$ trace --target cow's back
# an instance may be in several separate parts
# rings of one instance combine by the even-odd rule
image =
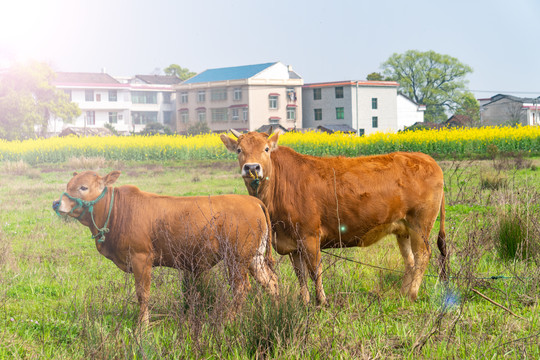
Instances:
[[[343,157],[317,157],[302,155],[284,147],[279,147],[272,155],[274,190],[265,202],[270,210],[273,223],[289,224],[288,231],[292,232],[299,227],[304,231],[321,235],[321,247],[335,246],[336,241],[341,241],[343,246],[355,246],[359,244],[359,239],[371,229],[381,224],[391,223],[406,216],[425,206],[439,207],[443,190],[443,179],[442,170],[430,156],[420,153],[412,153],[400,152],[382,155],[351,158]]]

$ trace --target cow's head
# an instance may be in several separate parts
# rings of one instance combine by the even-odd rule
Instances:
[[[81,173],[73,172],[73,178],[68,182],[66,190],[61,196],[59,200],[53,202],[53,209],[60,215],[68,215],[77,218],[82,217],[86,212],[88,205],[99,199],[106,187],[114,183],[120,175],[120,171],[114,171],[103,177],[99,176],[96,172],[90,171],[86,171]]]
[[[272,171],[270,154],[277,146],[279,134],[274,132],[270,137],[267,133],[250,132],[242,135],[235,131],[230,131],[237,137],[237,141],[222,133],[221,139],[229,151],[237,154],[242,177],[246,179],[254,178],[261,179],[270,176]]]

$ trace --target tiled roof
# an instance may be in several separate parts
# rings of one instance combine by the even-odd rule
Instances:
[[[264,70],[275,64],[275,62],[271,63],[257,64],[251,65],[241,66],[211,69],[206,70],[199,74],[185,81],[184,84],[207,82],[221,81],[232,80],[247,79],[252,77]]]
[[[105,73],[85,73],[73,72],[75,73],[67,72],[57,72],[56,75],[55,83],[64,83],[62,84],[70,83],[74,84],[78,83],[91,84],[118,84],[119,82],[115,79],[109,75]]]
[[[163,75],[136,75],[135,77],[148,84],[170,85],[173,85],[178,84],[182,82],[182,80],[175,76]]]
[[[317,129],[328,132],[332,133],[335,132],[347,132],[345,133],[352,132],[352,133],[356,132],[356,130],[348,125],[342,124],[338,124],[334,125],[321,125],[317,127]]]

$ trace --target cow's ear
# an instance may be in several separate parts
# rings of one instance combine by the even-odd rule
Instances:
[[[234,153],[236,153],[238,145],[237,141],[224,134],[223,133],[220,137],[223,143],[224,143],[228,150]]]
[[[74,177],[78,175],[78,172],[73,172],[72,176]]]
[[[103,178],[104,187],[112,184],[117,180],[121,173],[120,171],[112,171]]]
[[[271,149],[272,150],[276,149],[278,145],[278,140],[280,135],[279,132],[274,132],[268,139],[268,143]]]

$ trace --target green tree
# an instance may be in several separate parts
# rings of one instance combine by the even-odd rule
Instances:
[[[59,118],[66,122],[70,121],[80,115],[80,109],[76,104],[71,102],[66,94],[58,89],[52,84],[55,74],[47,64],[36,62],[31,62],[23,64],[16,64],[0,75],[0,138],[11,140],[33,138],[39,135],[45,135],[50,118]]]
[[[187,129],[187,133],[190,135],[194,135],[210,133],[212,131],[211,130],[206,122],[202,121],[197,121],[197,122],[190,124]]]
[[[473,126],[480,126],[480,105],[474,95],[470,91],[462,93],[457,102],[458,106],[455,113],[457,115],[463,115],[467,117],[469,123],[466,125]]]
[[[196,73],[195,72],[191,72],[188,68],[183,68],[179,65],[175,64],[172,64],[165,68],[164,71],[166,75],[175,76],[181,79],[182,80],[186,80],[196,75]]]
[[[400,84],[399,91],[419,104],[426,104],[425,121],[439,123],[447,119],[446,111],[454,111],[459,105],[462,94],[467,91],[465,76],[472,72],[472,68],[462,63],[455,58],[448,55],[439,54],[433,51],[422,52],[415,50],[409,50],[402,54],[395,53],[381,65],[385,76],[389,79],[396,81]]]
[[[381,73],[377,72],[373,72],[369,74],[368,74],[366,79],[369,81],[380,81],[384,80],[384,79]]]

